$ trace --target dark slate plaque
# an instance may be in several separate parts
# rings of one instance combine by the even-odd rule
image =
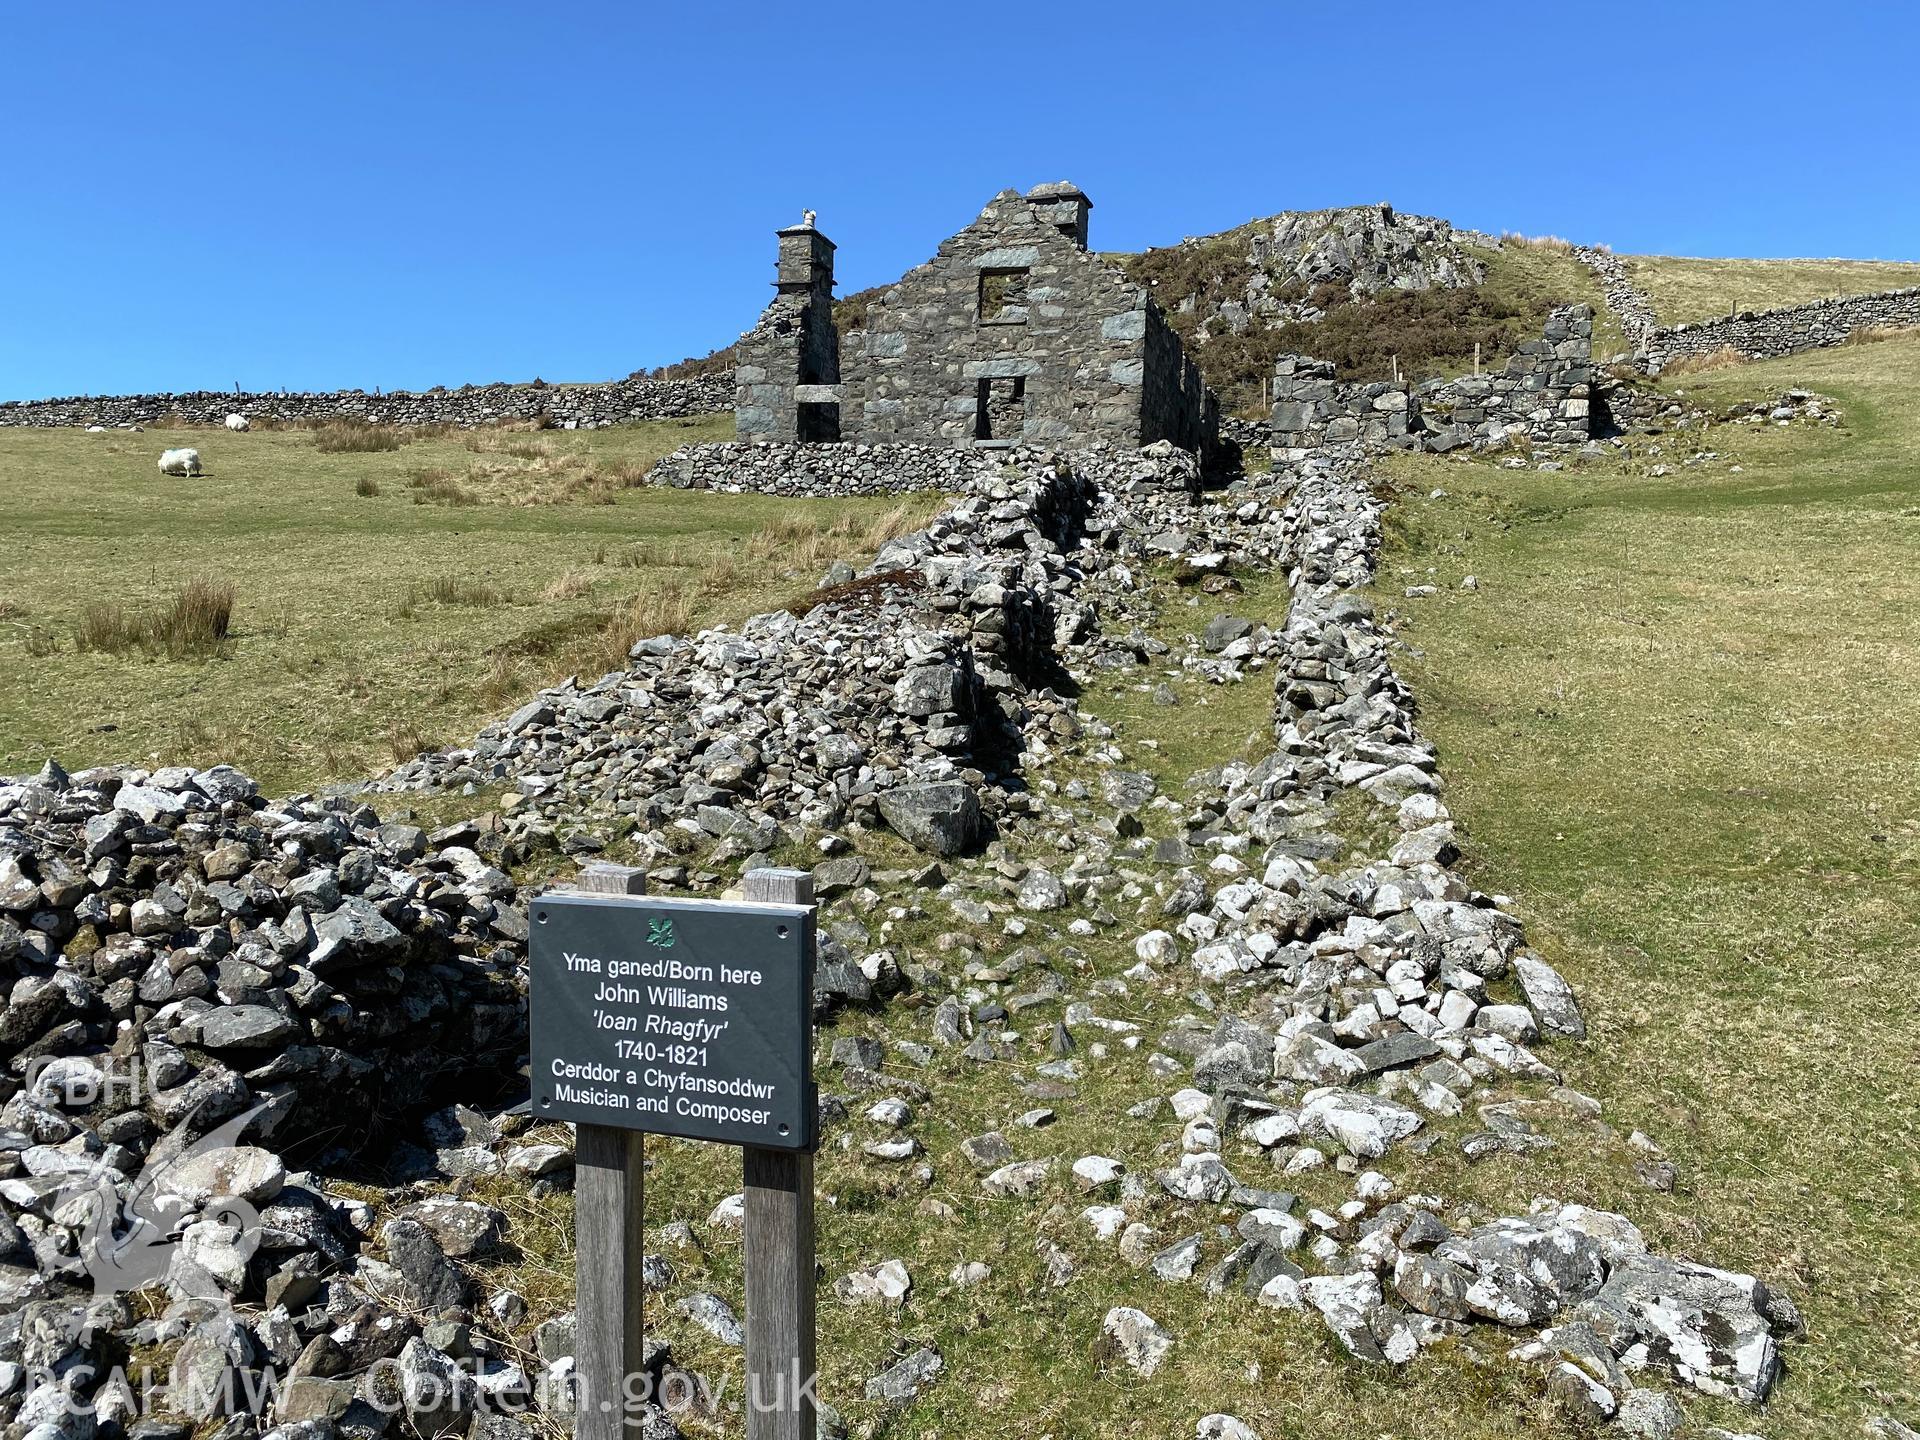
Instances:
[[[804,906],[558,893],[534,901],[530,926],[531,1106],[533,1116],[765,1148],[813,1149],[818,1108],[811,1073],[813,910]]]

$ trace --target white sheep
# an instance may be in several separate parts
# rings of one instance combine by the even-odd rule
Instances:
[[[250,423],[244,415],[237,413],[231,413],[226,416],[224,423],[227,429],[234,432],[244,432],[250,430]]]
[[[203,473],[201,458],[197,450],[190,448],[165,450],[159,460],[159,469],[163,474],[179,476],[197,476]]]

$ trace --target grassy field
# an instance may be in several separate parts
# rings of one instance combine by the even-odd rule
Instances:
[[[643,468],[678,443],[730,435],[730,416],[574,432],[462,432],[412,439],[392,449],[324,451],[317,444],[383,445],[393,438],[288,430],[0,431],[0,500],[9,533],[0,565],[0,669],[16,680],[0,690],[0,774],[36,768],[50,755],[70,767],[113,761],[241,764],[276,791],[363,776],[429,744],[459,743],[491,716],[571,670],[594,676],[616,666],[631,638],[745,615],[801,599],[836,557],[864,562],[887,534],[914,525],[935,501],[796,501],[635,487]],[[203,576],[234,589],[229,633],[186,648],[152,629],[184,585]],[[172,444],[199,448],[208,474],[190,480],[159,475],[156,456]]]
[[[1720,259],[1655,256],[1623,257],[1630,280],[1648,294],[1660,325],[1672,325],[1722,317],[1738,310],[1762,310],[1836,296],[1868,293],[1920,285],[1920,262]]]
[[[1434,580],[1438,596],[1401,603],[1427,730],[1436,740],[1482,885],[1517,897],[1538,944],[1582,992],[1594,1036],[1568,1078],[1603,1099],[1615,1126],[1644,1128],[1680,1167],[1676,1194],[1641,1191],[1618,1168],[1562,1154],[1563,1190],[1632,1212],[1659,1244],[1784,1283],[1813,1327],[1763,1428],[1768,1435],[1855,1437],[1868,1414],[1914,1415],[1920,1400],[1920,1061],[1912,986],[1913,898],[1920,862],[1920,584],[1911,559],[1920,540],[1920,340],[1841,348],[1720,373],[1686,388],[1721,401],[1804,384],[1840,399],[1845,430],[1719,427],[1709,439],[1719,459],[1682,469],[1694,446],[1678,435],[1635,442],[1633,456],[1545,474],[1471,462],[1402,462],[1406,490],[1382,587]]]

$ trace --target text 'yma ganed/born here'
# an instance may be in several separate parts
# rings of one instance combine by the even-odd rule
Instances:
[[[631,978],[682,982],[689,984],[759,985],[764,978],[761,971],[754,969],[736,968],[725,964],[713,965],[691,963],[672,958],[619,959],[605,960],[599,957],[565,951],[563,960],[569,973],[601,974],[611,979]]]

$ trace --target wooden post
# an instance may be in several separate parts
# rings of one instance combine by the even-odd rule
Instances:
[[[816,1312],[813,1153],[748,1147],[743,1148],[747,1403],[747,1440],[815,1440]],[[762,869],[748,872],[742,883],[748,901],[811,905],[814,898],[811,874],[800,870]]]
[[[628,1384],[638,1386],[644,1363],[644,1165],[642,1132],[584,1123],[577,1127],[575,1196],[576,1322],[576,1440],[626,1440]],[[589,893],[629,895],[645,894],[645,872],[635,868],[595,863],[584,870],[572,888]]]
[[[1473,363],[1473,373],[1476,378],[1481,374],[1481,342],[1476,341],[1474,346]]]

